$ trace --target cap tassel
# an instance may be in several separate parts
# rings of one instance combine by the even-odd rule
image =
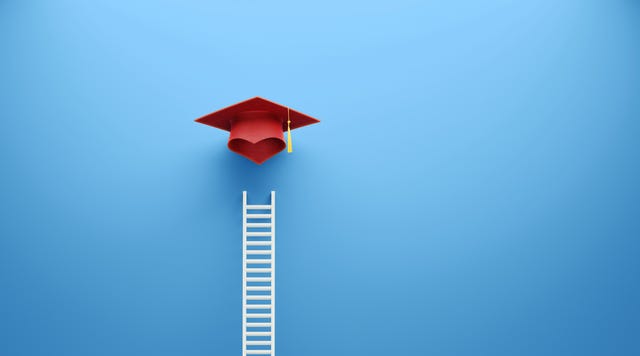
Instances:
[[[290,111],[288,107],[287,109],[288,118],[287,123],[287,133],[288,131],[287,140],[287,152],[290,153],[293,151],[292,148],[292,142],[290,125],[291,121],[290,120]]]

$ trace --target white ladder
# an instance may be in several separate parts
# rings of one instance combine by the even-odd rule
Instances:
[[[242,344],[242,355],[268,355],[275,356],[275,191],[271,191],[271,205],[247,205],[247,192],[243,190],[243,257]]]

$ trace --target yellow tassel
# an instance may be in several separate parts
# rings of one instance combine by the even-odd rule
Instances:
[[[287,138],[288,136],[287,143],[287,152],[290,153],[292,152],[292,142],[290,125],[291,121],[290,120],[290,115],[289,108],[287,108],[288,110],[288,118],[287,122],[288,132]]]

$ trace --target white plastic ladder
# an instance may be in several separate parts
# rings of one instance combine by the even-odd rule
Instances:
[[[243,294],[242,307],[243,311],[242,334],[242,355],[268,355],[275,356],[275,191],[271,191],[271,205],[247,205],[247,192],[243,190]]]

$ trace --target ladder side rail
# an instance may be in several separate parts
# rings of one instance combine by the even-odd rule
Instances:
[[[246,336],[247,311],[246,307],[247,301],[247,278],[246,274],[247,249],[246,245],[247,239],[247,192],[243,190],[243,224],[242,231],[243,235],[242,254],[242,261],[243,265],[242,270],[242,283],[243,287],[242,292],[242,355],[245,356],[247,349],[247,334]]]
[[[271,271],[272,269],[271,275],[272,279],[271,284],[271,348],[271,356],[275,356],[275,296],[276,290],[275,286],[276,276],[275,277],[276,267],[276,240],[275,242],[276,234],[275,216],[276,212],[276,202],[275,191],[271,191],[271,240],[272,244],[271,249]]]

